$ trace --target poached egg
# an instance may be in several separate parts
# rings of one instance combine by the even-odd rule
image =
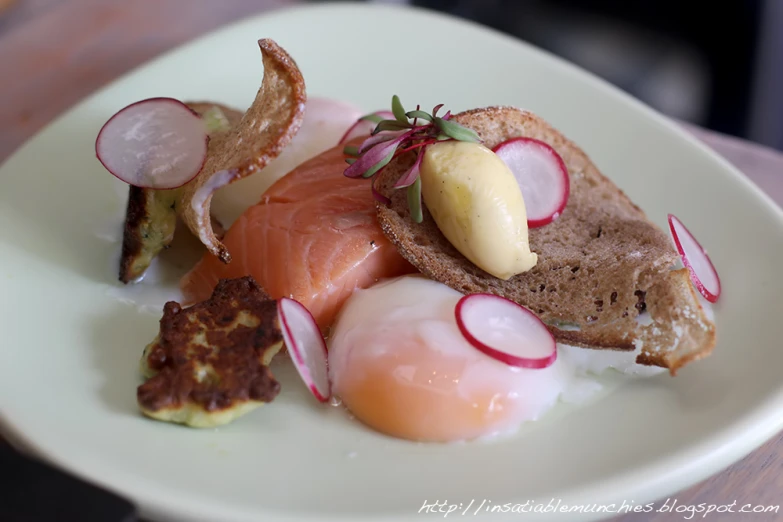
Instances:
[[[606,352],[558,346],[558,357],[554,364],[544,369],[527,369],[507,365],[477,350],[461,335],[456,322],[454,309],[462,294],[440,283],[415,274],[382,282],[368,289],[356,291],[343,307],[329,338],[329,370],[334,393],[354,416],[374,430],[394,437],[425,442],[453,442],[513,433],[525,422],[537,420],[561,400],[573,403],[582,402],[603,388],[602,384],[587,372],[600,373],[611,366],[633,374],[639,369],[633,352]]]

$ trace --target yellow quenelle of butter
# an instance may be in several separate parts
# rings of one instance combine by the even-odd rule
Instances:
[[[428,146],[420,166],[421,186],[423,200],[440,230],[453,246],[469,260],[489,274],[504,280],[529,270],[537,264],[537,255],[530,251],[525,203],[517,181],[508,167],[494,152],[479,144],[461,141],[446,141]]]

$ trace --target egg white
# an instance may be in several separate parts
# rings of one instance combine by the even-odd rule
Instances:
[[[454,315],[454,308],[462,294],[442,284],[414,274],[386,281],[364,290],[357,290],[343,307],[329,338],[329,364],[334,393],[339,397],[353,379],[361,378],[362,362],[387,355],[407,336],[417,337],[427,350],[443,358],[444,366],[454,367],[453,361],[458,360],[465,367],[453,392],[468,399],[476,391],[491,389],[497,396],[506,398],[507,411],[502,422],[487,425],[481,438],[513,433],[525,422],[538,420],[559,402],[582,403],[603,389],[604,385],[595,376],[610,368],[631,373],[657,373],[635,364],[635,353],[590,350],[558,345],[558,358],[554,364],[544,369],[524,369],[509,366],[482,353],[469,344],[459,332]],[[412,382],[418,368],[408,363],[393,369],[398,380]]]

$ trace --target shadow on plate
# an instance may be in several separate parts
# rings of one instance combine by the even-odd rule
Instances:
[[[107,264],[117,245],[107,240],[107,234],[113,238],[120,238],[127,190],[127,186],[106,173],[94,157],[90,142],[93,132],[87,127],[96,125],[93,119],[83,127],[77,126],[70,132],[45,133],[29,146],[22,149],[3,166],[0,195],[0,218],[5,224],[0,235],[0,242],[25,251],[44,263],[55,264],[57,270],[66,270],[94,281],[108,282]]]
[[[139,361],[144,348],[156,335],[158,327],[158,319],[155,315],[138,313],[134,307],[118,303],[99,315],[93,315],[87,319],[86,329],[91,333],[89,344],[92,350],[92,363],[103,377],[99,389],[100,398],[111,411],[116,413],[140,416],[136,400],[136,389],[142,382],[139,372]]]

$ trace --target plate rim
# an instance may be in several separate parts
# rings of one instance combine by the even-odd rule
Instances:
[[[301,4],[274,9],[235,20],[186,41],[142,63],[88,94],[50,121],[18,147],[0,164],[0,172],[26,149],[35,145],[41,136],[79,111],[94,98],[187,48],[244,24],[252,24],[272,18],[293,16],[302,13],[345,9],[371,11],[389,10],[408,11],[415,15],[448,20],[452,24],[476,29],[543,57],[581,79],[610,90],[613,96],[675,136],[731,174],[732,179],[744,186],[776,216],[779,225],[783,225],[783,209],[752,180],[719,154],[672,120],[601,78],[549,52],[487,26],[449,14],[421,7],[384,4],[364,4],[343,1],[319,4]],[[783,430],[783,417],[774,413],[783,411],[783,384],[759,402],[743,423],[736,423],[702,438],[688,451],[678,451],[665,458],[587,487],[573,488],[592,495],[599,491],[613,491],[617,486],[633,482],[637,491],[671,491],[655,497],[661,497],[679,491],[711,476],[751,453]],[[0,432],[11,446],[25,453],[29,453],[73,475],[129,498],[143,515],[182,520],[184,510],[181,502],[144,495],[132,496],[126,491],[145,489],[145,480],[135,480],[132,475],[116,474],[106,481],[105,469],[89,469],[85,471],[71,459],[52,453],[18,429],[5,412],[0,412]],[[229,513],[221,509],[229,505],[200,500],[190,492],[196,506],[190,509],[193,520],[209,520],[237,515],[243,521],[259,516],[257,512],[239,510]],[[275,512],[276,520],[316,520],[303,515],[290,515],[284,512]],[[373,517],[375,521],[400,520],[400,514]],[[317,520],[346,520],[344,516],[334,517],[319,516]],[[677,482],[671,477],[690,477]],[[404,520],[412,520],[417,514],[413,513]]]

